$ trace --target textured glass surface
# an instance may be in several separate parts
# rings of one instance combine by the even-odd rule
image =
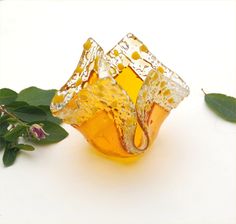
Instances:
[[[128,157],[137,155],[145,151],[155,138],[162,123],[172,109],[177,107],[180,102],[189,94],[189,88],[179,76],[164,65],[151,53],[145,45],[132,34],[128,34],[112,49],[106,55],[100,46],[91,38],[86,41],[84,45],[84,49],[80,60],[72,76],[62,88],[58,91],[53,99],[51,106],[52,113],[77,129],[82,132],[89,142],[102,152],[108,155],[122,157]]]

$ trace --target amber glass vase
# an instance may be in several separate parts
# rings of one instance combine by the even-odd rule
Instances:
[[[161,63],[148,49],[145,45],[132,34],[128,34],[112,49],[106,55],[100,46],[91,38],[86,41],[83,46],[84,49],[80,60],[73,74],[63,87],[57,92],[52,101],[51,106],[51,110],[54,116],[61,118],[65,122],[71,125],[81,132],[92,145],[100,151],[109,156],[125,158],[138,156],[145,152],[157,136],[160,126],[169,114],[172,109],[177,107],[180,102],[189,94],[189,88],[181,78],[174,72]]]

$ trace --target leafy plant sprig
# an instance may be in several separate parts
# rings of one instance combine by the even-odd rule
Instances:
[[[23,90],[18,94],[13,90],[6,88],[0,89],[0,150],[4,150],[3,157],[3,162],[5,166],[9,166],[13,164],[20,150],[33,151],[36,144],[49,144],[59,142],[69,135],[60,125],[61,120],[52,116],[49,105],[56,91],[55,89],[45,90],[34,87],[30,87]]]

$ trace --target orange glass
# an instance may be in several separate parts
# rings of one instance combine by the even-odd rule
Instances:
[[[100,46],[91,38],[86,41],[84,45],[84,49],[80,60],[72,76],[62,88],[57,92],[52,101],[51,106],[51,110],[54,116],[61,118],[65,122],[70,124],[82,133],[91,144],[101,152],[109,156],[122,158],[133,157],[143,154],[153,142],[157,135],[161,125],[172,109],[177,107],[180,102],[189,94],[189,88],[179,76],[161,63],[156,58],[148,49],[145,45],[132,34],[128,34],[112,49],[106,55]]]

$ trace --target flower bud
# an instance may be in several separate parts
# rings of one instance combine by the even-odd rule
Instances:
[[[49,134],[45,132],[41,125],[37,124],[34,124],[30,126],[29,130],[32,136],[39,140],[44,139],[45,139],[47,134],[48,136]]]

